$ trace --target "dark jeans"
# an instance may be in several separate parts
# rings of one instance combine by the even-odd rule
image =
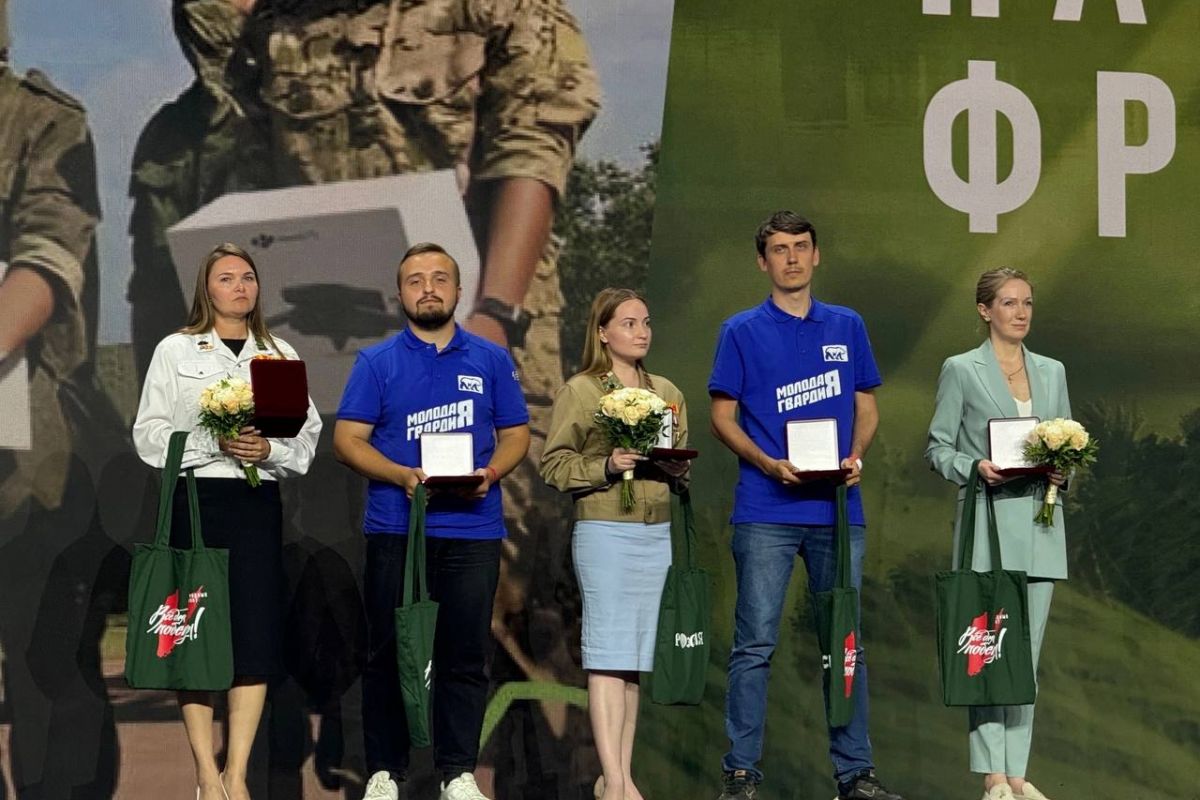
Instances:
[[[427,570],[431,597],[440,604],[434,642],[433,721],[434,765],[447,778],[475,769],[489,685],[488,664],[492,642],[490,629],[494,597],[498,582],[501,541],[429,537],[427,541]],[[363,677],[363,709],[365,756],[369,774],[385,770],[400,776],[408,770],[410,742],[397,671],[394,611],[401,596],[408,536],[375,533],[367,536],[364,596],[369,636],[368,660]]]

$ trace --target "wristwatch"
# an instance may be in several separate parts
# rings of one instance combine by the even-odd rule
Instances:
[[[477,302],[472,312],[490,317],[498,322],[504,329],[510,347],[524,347],[525,339],[532,320],[531,316],[525,309],[518,305],[511,305],[495,297],[482,297]]]

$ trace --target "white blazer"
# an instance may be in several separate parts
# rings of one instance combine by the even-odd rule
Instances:
[[[252,336],[237,357],[213,331],[205,334],[171,334],[158,344],[147,372],[132,433],[135,447],[142,460],[156,468],[164,468],[170,435],[175,431],[190,430],[181,466],[194,468],[196,477],[241,478],[245,475],[238,460],[221,452],[215,439],[207,432],[198,428],[199,398],[202,390],[223,377],[239,377],[249,381],[249,363],[257,355],[279,355],[297,360],[296,351],[282,339],[273,337],[280,350],[274,351],[267,341],[260,348]],[[261,478],[269,480],[305,474],[314,457],[322,423],[310,396],[306,421],[296,438],[270,438],[271,452],[258,466]]]

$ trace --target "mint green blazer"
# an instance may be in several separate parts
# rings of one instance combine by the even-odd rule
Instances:
[[[929,430],[925,458],[931,469],[958,486],[953,553],[957,554],[964,488],[975,460],[988,458],[988,419],[1018,416],[1016,402],[1009,391],[989,339],[976,349],[945,359],[938,381],[935,407]],[[1019,477],[992,489],[1000,539],[1003,568],[1026,571],[1031,578],[1062,579],[1068,577],[1061,491],[1051,527],[1033,522],[1048,485],[1042,476]],[[1025,350],[1024,359],[1030,385],[1033,415],[1044,419],[1072,417],[1063,363]],[[977,501],[977,522],[971,568],[978,571],[992,569],[987,537],[985,499],[982,490]]]

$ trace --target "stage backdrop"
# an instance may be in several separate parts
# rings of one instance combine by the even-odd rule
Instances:
[[[1066,0],[1026,3],[955,0],[770,0],[679,3],[674,24],[651,266],[651,308],[657,323],[651,366],[682,386],[702,432],[705,389],[719,323],[734,312],[762,301],[770,287],[755,265],[754,227],[773,210],[789,207],[812,218],[821,235],[816,297],[856,308],[864,316],[885,381],[877,393],[882,422],[863,474],[868,530],[863,622],[871,679],[871,733],[881,777],[908,797],[976,797],[979,779],[967,773],[966,712],[941,707],[934,641],[933,572],[949,564],[953,488],[926,469],[921,457],[942,359],[979,344],[972,290],[981,270],[1008,264],[1031,274],[1036,305],[1029,348],[1065,362],[1074,411],[1103,441],[1099,465],[1076,481],[1067,502],[1071,581],[1057,586],[1045,644],[1030,776],[1052,797],[1191,799],[1200,743],[1200,692],[1193,677],[1200,666],[1200,598],[1192,578],[1200,562],[1195,486],[1200,475],[1200,371],[1195,366],[1200,288],[1197,276],[1200,146],[1200,6],[1188,0]],[[703,508],[704,563],[717,575],[716,643],[707,703],[700,711],[655,710],[646,721],[638,763],[654,776],[646,796],[693,797],[716,794],[726,742],[722,721],[725,673],[734,598],[728,523],[737,464],[710,436],[698,436],[697,483]],[[801,577],[796,578],[773,665],[762,792],[778,798],[827,797],[832,793],[819,691],[820,671]]]
[[[535,473],[554,392],[577,367],[590,299],[607,283],[642,285],[648,260],[672,0],[498,0],[45,0],[0,0],[0,276],[12,265],[0,298],[0,798],[186,798],[194,788],[191,760],[173,693],[129,690],[123,679],[125,633],[146,623],[125,618],[130,551],[152,534],[157,474],[133,454],[128,431],[155,343],[184,324],[200,253],[228,238],[246,247],[258,262],[269,325],[309,361],[310,387],[326,426],[310,473],[283,483],[287,676],[273,685],[249,769],[254,797],[358,799],[366,783],[359,681],[367,644],[361,594],[363,482],[331,456],[332,414],[354,353],[400,330],[393,271],[405,246],[427,238],[442,241],[464,266],[463,315],[473,302],[471,280],[514,267],[489,248],[494,230],[529,234],[522,249],[535,273],[520,302],[534,317],[524,345],[512,347],[531,412],[534,444],[518,472],[504,481],[508,531],[493,627],[497,645],[478,781],[497,800],[590,796],[599,769],[588,725],[579,648],[580,600],[570,560],[570,502]],[[499,184],[532,178],[555,189],[553,234],[539,204],[500,203]],[[408,797],[436,797],[438,780],[427,748],[413,758]],[[49,286],[55,306],[45,312],[13,295],[30,274]]]

